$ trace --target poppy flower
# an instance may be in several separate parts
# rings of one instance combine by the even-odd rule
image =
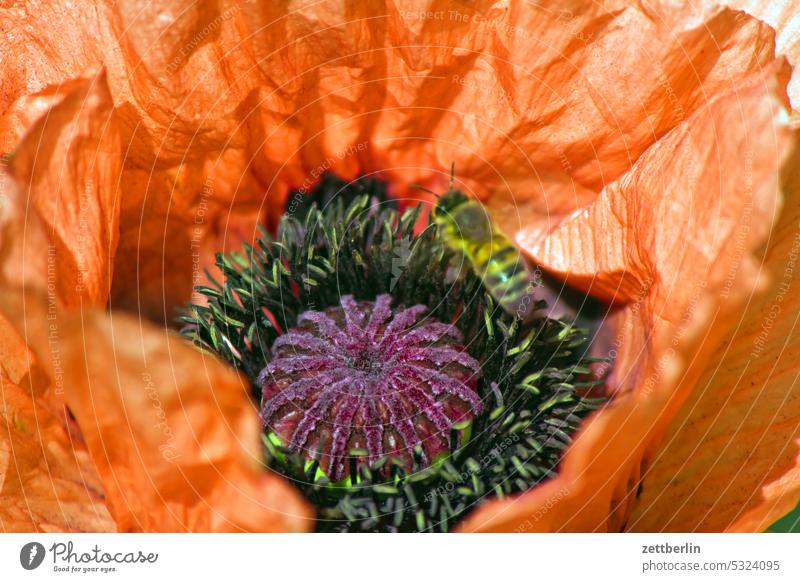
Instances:
[[[462,491],[447,527],[467,531],[761,531],[800,500],[793,288],[797,273],[797,167],[792,111],[798,107],[798,52],[791,4],[747,3],[744,12],[708,3],[542,7],[524,3],[440,4],[409,9],[329,1],[307,7],[269,3],[123,2],[79,4],[52,2],[34,9],[13,3],[0,12],[2,179],[0,385],[3,403],[0,437],[0,523],[5,531],[311,531],[334,509],[368,522],[375,514],[363,499],[324,503],[314,481],[318,471],[335,480],[376,474],[384,452],[347,398],[336,408],[366,452],[359,460],[341,453],[343,438],[253,399],[253,389],[273,396],[292,389],[311,410],[324,396],[302,393],[288,346],[316,345],[346,355],[349,344],[334,337],[382,312],[366,341],[376,341],[395,322],[433,313],[439,332],[428,351],[404,352],[406,358],[450,358],[438,380],[416,377],[404,400],[385,401],[386,410],[418,401],[428,417],[405,433],[422,444],[395,462],[391,479],[408,470],[438,480],[465,441],[508,387],[456,325],[460,307],[446,299],[447,269],[411,269],[390,308],[375,285],[373,297],[353,297],[330,286],[305,293],[314,277],[296,280],[285,300],[288,316],[269,306],[254,335],[215,336],[214,322],[229,316],[214,307],[243,304],[241,280],[256,278],[264,300],[273,298],[265,273],[231,257],[262,257],[276,248],[274,235],[259,234],[259,222],[295,251],[313,249],[329,262],[334,240],[353,252],[338,272],[363,276],[362,263],[392,272],[379,255],[363,261],[369,240],[307,235],[294,215],[309,191],[319,192],[332,172],[348,181],[379,173],[391,200],[419,199],[411,183],[444,192],[454,162],[457,187],[482,202],[492,218],[549,278],[604,305],[591,368],[605,380],[602,405],[573,390],[585,361],[565,359],[545,387],[582,405],[578,415],[548,416],[565,435],[550,475],[536,476],[544,457],[508,460],[508,480],[532,476],[513,488]],[[502,365],[517,373],[539,354],[500,313],[495,328],[490,297],[482,293],[478,321],[502,332]],[[336,377],[391,383],[388,373],[353,361]],[[437,244],[392,210],[395,221],[431,260]],[[192,322],[192,345],[173,331],[180,308]],[[424,503],[404,491],[380,493],[392,506]],[[382,204],[359,219],[366,232],[381,220]],[[413,510],[408,525],[428,530],[430,514]],[[241,349],[273,358],[271,376]],[[481,284],[472,275],[452,283],[465,294]],[[324,451],[327,461],[299,456],[302,447]],[[310,221],[329,226],[333,217],[312,209]],[[443,441],[440,412],[456,423]],[[271,256],[278,278],[289,263]],[[276,430],[259,438],[263,421]],[[394,230],[387,246],[407,235]],[[477,361],[481,379],[469,379]]]

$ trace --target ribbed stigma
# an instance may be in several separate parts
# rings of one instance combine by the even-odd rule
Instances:
[[[421,451],[423,465],[450,450],[449,433],[454,424],[470,420],[483,411],[483,405],[476,390],[481,366],[462,346],[459,332],[453,325],[422,318],[429,310],[422,305],[392,309],[390,295],[378,295],[374,302],[354,300],[350,295],[341,296],[340,306],[321,311],[308,311],[298,316],[298,325],[273,342],[271,360],[258,377],[262,390],[261,416],[266,431],[276,435],[287,448],[317,461],[332,480],[339,480],[347,470],[350,450],[366,450],[369,463],[390,455],[411,467],[415,448]]]

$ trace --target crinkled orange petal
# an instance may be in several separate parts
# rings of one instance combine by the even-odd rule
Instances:
[[[44,396],[49,384],[46,374],[9,321],[0,314],[0,531],[112,531],[116,528],[106,508],[98,478],[92,466],[85,444],[78,433],[71,431],[68,414],[64,408],[50,405]]]
[[[8,174],[3,176],[3,187],[7,203],[2,221],[3,259],[3,277],[7,284],[26,284],[50,293],[53,300],[68,306],[106,304],[111,286],[113,259],[118,237],[119,210],[118,184],[121,170],[120,142],[105,74],[101,72],[88,78],[75,80],[55,88],[46,90],[31,99],[49,105],[46,114],[34,121],[24,115],[31,115],[32,109],[8,110],[2,120],[10,132],[24,132],[21,142],[9,153]]]
[[[787,178],[785,209],[776,228],[772,231],[763,264],[772,279],[768,290],[753,299],[709,359],[695,391],[672,422],[651,468],[645,473],[640,497],[628,525],[631,530],[652,531],[761,531],[795,507],[800,497],[800,334],[798,330],[800,298],[795,288],[800,282],[800,153],[798,149],[784,172]]]
[[[651,437],[651,427],[659,422],[672,394],[687,388],[682,383],[684,377],[691,386],[691,377],[685,376],[685,355],[695,348],[705,323],[710,319],[710,310],[704,301],[698,309],[697,320],[685,328],[684,350],[672,352],[639,373],[653,388],[648,398],[635,398],[627,394],[620,397],[611,405],[586,421],[560,464],[557,477],[521,495],[485,503],[459,524],[459,530],[467,532],[603,532],[620,530],[630,510],[629,503],[638,483],[641,463]]]
[[[287,191],[331,168],[345,176],[381,169],[395,183],[445,184],[451,160],[456,162],[458,185],[483,199],[544,267],[623,307],[612,318],[622,338],[613,380],[619,392],[615,404],[591,420],[565,460],[560,478],[516,500],[490,504],[464,527],[516,528],[547,508],[533,529],[619,529],[627,523],[635,488],[665,425],[691,390],[700,371],[696,354],[706,354],[759,278],[751,250],[765,238],[775,214],[776,196],[769,188],[787,141],[777,120],[790,71],[776,61],[773,29],[748,17],[708,3],[586,3],[569,8],[487,1],[468,8],[461,2],[436,0],[399,6],[329,0],[316,3],[312,12],[299,3],[198,4],[190,1],[124,1],[68,8],[55,1],[38,10],[12,9],[0,12],[0,50],[11,55],[1,75],[4,111],[104,63],[125,150],[121,170],[120,231],[111,301],[163,321],[172,319],[173,308],[185,301],[215,252],[252,237],[256,219],[273,221]],[[751,197],[751,229],[740,237],[735,228]],[[15,122],[0,132],[3,143],[20,132]],[[52,50],[39,51],[35,38],[52,38]]]
[[[106,505],[119,531],[303,531],[313,527],[313,514],[297,490],[261,466],[258,413],[249,396],[249,384],[226,365],[202,353],[168,331],[143,323],[134,317],[89,309],[82,312],[53,310],[41,298],[26,295],[24,302],[5,299],[4,311],[16,314],[15,326],[23,329],[39,360],[47,364],[50,377],[57,379],[102,483]]]
[[[787,88],[794,112],[800,112],[800,7],[795,0],[721,0],[723,4],[735,9],[741,10],[770,25],[776,32],[776,52],[786,57],[793,69],[792,77]]]
[[[47,294],[49,305],[106,305],[110,287],[113,252],[117,236],[118,203],[115,193],[120,170],[119,139],[112,117],[113,105],[104,74],[100,73],[45,89],[10,106],[0,118],[0,129],[6,138],[14,135],[20,140],[4,152],[4,167],[0,171],[0,270],[5,294],[14,286],[26,285]],[[63,405],[63,377],[48,380],[23,341],[3,318],[0,344],[3,426],[0,477],[3,512],[0,527],[7,530],[111,530],[115,527],[105,506],[102,490],[84,443]],[[56,328],[49,351],[57,356],[59,349],[56,322],[42,319]]]
[[[446,184],[449,165],[454,160],[460,185],[482,197],[501,191],[524,197],[516,225],[536,214],[557,220],[593,201],[602,187],[623,175],[648,148],[714,95],[730,88],[730,71],[759,71],[775,59],[770,28],[713,5],[590,3],[557,9],[520,3],[481,2],[472,7],[446,0],[379,6],[335,0],[318,1],[311,10],[299,3],[198,4],[192,1],[123,0],[98,5],[95,10],[65,9],[56,1],[37,11],[3,11],[0,27],[15,31],[5,42],[14,54],[6,83],[9,103],[79,75],[88,67],[105,64],[125,145],[122,181],[122,213],[113,300],[163,321],[185,301],[220,247],[235,247],[252,236],[259,217],[273,223],[289,187],[296,187],[330,169],[350,178],[359,172],[381,171],[397,185],[415,182]],[[56,46],[45,60],[33,39],[50,38]]]
[[[782,78],[768,69],[761,73],[744,72],[727,90],[716,95],[644,153],[629,172],[603,189],[595,202],[545,231],[537,226],[520,230],[517,238],[539,264],[592,293],[623,306],[609,317],[618,331],[608,355],[616,358],[609,384],[616,392],[614,402],[587,422],[567,454],[557,479],[516,499],[489,503],[470,517],[462,527],[467,530],[539,530],[618,531],[627,525],[637,491],[666,425],[693,389],[710,353],[717,349],[723,333],[736,322],[737,307],[760,287],[761,279],[754,251],[767,238],[779,208],[777,173],[791,141],[781,97]],[[765,458],[776,458],[778,451],[764,451]]]

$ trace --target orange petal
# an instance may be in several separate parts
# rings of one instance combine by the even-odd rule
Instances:
[[[52,298],[66,305],[92,304],[105,306],[110,289],[113,256],[117,245],[119,206],[117,183],[119,179],[121,162],[119,138],[112,115],[113,105],[104,72],[88,78],[76,80],[36,97],[48,105],[54,102],[45,115],[27,127],[24,137],[12,154],[8,176],[3,176],[3,185],[8,203],[3,221],[3,275],[8,285],[29,284],[48,291]],[[19,121],[10,131],[17,131],[32,120]]]
[[[745,12],[763,21],[772,27],[776,32],[776,53],[785,56],[794,69],[787,90],[794,110],[800,113],[800,7],[792,0],[723,0],[722,4]]]
[[[33,355],[7,319],[0,314],[0,531],[114,531],[115,525],[105,506],[98,479],[85,446],[79,436],[69,430],[70,425],[65,408],[49,405],[44,394],[50,383]]]
[[[248,398],[249,385],[220,362],[203,355],[180,339],[125,316],[114,315],[111,321],[97,312],[76,323],[75,332],[82,328],[82,339],[64,347],[65,368],[73,380],[65,397],[77,420],[105,485],[111,511],[121,530],[170,531],[300,531],[311,527],[311,514],[298,492],[278,476],[265,472],[259,463],[257,411]],[[96,346],[85,354],[84,345]]]
[[[706,364],[697,388],[670,426],[653,464],[644,475],[641,496],[629,524],[630,529],[645,531],[761,531],[794,507],[800,498],[800,390],[798,360],[800,336],[797,332],[800,298],[793,287],[798,284],[800,245],[797,228],[800,216],[800,150],[796,150],[792,163],[786,167],[786,207],[777,226],[771,234],[763,265],[772,277],[769,289],[752,301]]]
[[[4,145],[13,144],[3,155],[9,165],[0,172],[1,201],[0,210],[0,270],[6,295],[15,286],[29,286],[47,293],[49,305],[106,304],[111,276],[111,259],[116,239],[117,203],[114,192],[119,173],[119,142],[111,116],[113,105],[103,73],[84,79],[79,79],[19,99],[4,111],[0,124]],[[0,351],[4,430],[1,437],[0,479],[3,510],[0,514],[0,526],[7,530],[67,530],[108,531],[116,528],[105,506],[101,485],[83,441],[63,405],[63,376],[59,369],[49,380],[24,341],[3,317]],[[39,325],[49,325],[55,333],[47,343],[52,358],[59,362],[58,325],[43,313]],[[19,318],[20,309],[9,313]]]
[[[626,339],[620,350],[615,381],[622,390],[613,408],[594,419],[565,461],[564,475],[570,486],[560,511],[549,511],[548,527],[616,529],[625,522],[642,455],[692,387],[692,374],[681,376],[697,337],[690,332],[713,318],[718,297],[735,265],[729,300],[733,305],[747,290],[739,284],[756,278],[749,254],[768,229],[775,200],[760,188],[781,156],[783,137],[778,130],[771,148],[753,147],[753,228],[743,237],[741,257],[730,250],[737,242],[731,226],[743,213],[743,195],[733,181],[747,182],[746,162],[731,163],[732,151],[749,151],[751,139],[769,138],[763,119],[785,96],[783,86],[760,86],[789,75],[775,66],[771,29],[718,7],[651,3],[646,6],[585,4],[571,11],[490,4],[472,12],[456,1],[436,3],[448,22],[416,18],[390,5],[383,16],[370,7],[335,0],[319,3],[311,15],[292,4],[256,4],[201,10],[187,0],[175,3],[122,0],[76,16],[54,4],[31,16],[4,10],[0,26],[24,32],[10,36],[16,65],[2,78],[15,100],[75,76],[88,65],[107,62],[111,91],[128,148],[123,171],[123,209],[114,301],[162,318],[188,296],[193,278],[230,224],[240,225],[231,240],[246,235],[263,207],[278,208],[287,188],[330,167],[350,177],[360,170],[387,169],[397,180],[446,182],[440,171],[455,159],[461,186],[490,200],[495,212],[505,209],[503,220],[547,266],[597,294],[629,305],[614,317]],[[671,188],[668,171],[693,176],[687,156],[699,152],[712,168],[698,167],[696,183]],[[673,199],[677,228],[652,211],[653,198],[665,208],[666,194],[686,189],[697,196]],[[49,61],[38,56],[24,40],[33,33],[55,39]],[[525,497],[528,513],[547,504],[552,486]],[[580,249],[588,255],[583,261],[565,260],[554,249]],[[679,227],[695,247],[672,249]],[[603,227],[611,236],[588,246],[587,235]],[[135,269],[149,273],[141,289],[131,284]],[[721,144],[719,160],[698,128]],[[685,290],[686,281],[707,283],[698,293]],[[618,427],[629,427],[637,447],[625,441]],[[709,215],[708,194],[723,206]],[[699,229],[701,220],[712,220],[717,229]],[[23,79],[18,70],[37,71]],[[718,320],[713,333],[725,330]]]
[[[645,152],[627,174],[605,187],[595,202],[544,232],[538,225],[520,231],[518,238],[541,265],[595,294],[624,305],[609,316],[619,333],[610,353],[617,358],[609,383],[617,392],[614,402],[589,420],[566,455],[557,479],[516,499],[490,503],[470,517],[462,527],[468,530],[540,530],[617,531],[627,524],[638,485],[665,427],[694,388],[707,358],[734,320],[741,302],[759,288],[761,281],[753,252],[767,236],[777,213],[777,170],[790,142],[778,75],[746,73],[725,92],[709,98],[708,102]]]
[[[17,328],[23,328],[40,361],[47,363],[50,378],[62,377],[64,396],[99,475],[109,511],[120,531],[300,531],[312,528],[314,516],[299,493],[281,478],[262,467],[257,410],[249,399],[249,384],[224,364],[202,353],[169,331],[146,324],[130,316],[84,309],[82,313],[56,310],[38,297],[27,295],[22,302],[6,296],[3,311],[17,314]],[[57,338],[57,350],[52,352],[53,337]]]
[[[115,315],[110,322],[101,314],[92,314],[81,322],[84,338],[64,347],[65,369],[73,381],[65,397],[76,418],[106,487],[109,507],[121,531],[299,531],[311,527],[311,514],[297,491],[277,476],[267,473],[259,464],[257,411],[248,399],[249,385],[221,363],[203,355],[177,338],[125,316]],[[84,342],[97,347],[84,355]]]
[[[380,169],[397,185],[413,181],[446,184],[446,170],[455,160],[459,185],[482,196],[510,190],[525,197],[522,215],[561,218],[593,201],[602,187],[623,175],[650,146],[705,103],[706,97],[731,88],[730,71],[758,72],[774,60],[770,29],[715,6],[635,6],[591,3],[560,10],[519,5],[466,8],[461,2],[441,1],[424,8],[436,18],[420,18],[418,8],[388,5],[384,15],[371,6],[333,0],[318,2],[312,12],[292,3],[249,3],[222,8],[181,0],[175,3],[122,0],[87,13],[59,9],[56,3],[36,15],[4,14],[9,29],[26,31],[13,37],[16,64],[37,73],[24,82],[8,73],[13,96],[35,93],[79,74],[87,66],[104,62],[127,146],[122,183],[124,208],[113,300],[162,320],[190,296],[191,287],[211,259],[211,248],[223,238],[233,246],[252,235],[255,221],[279,210],[287,189],[332,168],[347,177]],[[58,45],[45,60],[24,41],[33,31]],[[129,283],[136,274],[140,289]],[[634,45],[642,50],[619,50]]]

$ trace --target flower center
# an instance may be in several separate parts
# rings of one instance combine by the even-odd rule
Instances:
[[[341,297],[340,306],[321,311],[308,311],[299,316],[298,325],[273,342],[271,362],[260,372],[259,381],[262,388],[262,420],[267,431],[276,435],[290,450],[316,460],[333,481],[343,477],[352,450],[364,450],[369,463],[388,456],[396,458],[410,471],[416,461],[424,467],[439,455],[450,451],[449,431],[454,424],[473,419],[484,408],[476,390],[481,365],[462,347],[459,332],[454,326],[437,321],[419,319],[429,310],[422,304],[392,311],[390,295],[379,295],[374,302],[358,301],[348,295]]]
[[[380,354],[378,350],[366,348],[358,352],[349,360],[348,365],[353,368],[354,372],[357,371],[361,372],[370,379],[378,379],[384,372],[384,363],[380,358]]]

